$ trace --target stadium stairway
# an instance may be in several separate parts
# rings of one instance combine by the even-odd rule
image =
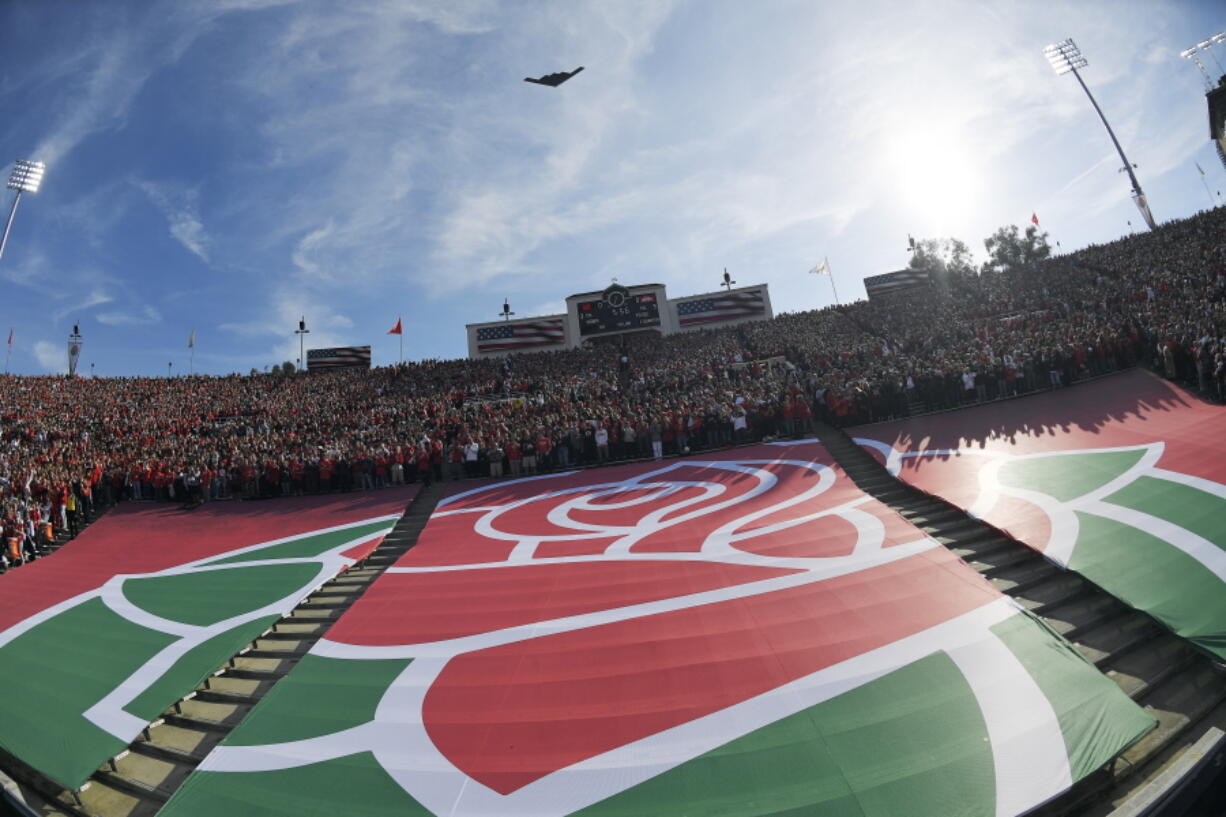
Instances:
[[[152,817],[213,747],[222,741],[252,709],[387,567],[413,546],[444,491],[437,483],[419,492],[408,509],[379,546],[366,559],[318,587],[288,615],[279,620],[148,727],[130,746],[98,770],[80,792],[56,791],[27,778],[20,787],[34,813],[48,817]]]
[[[1127,694],[1156,717],[1159,725],[1103,770],[1082,780],[1073,790],[1031,813],[1043,817],[1060,817],[1071,814],[1105,813],[1175,760],[1210,727],[1226,725],[1226,670],[1146,615],[1131,608],[1078,575],[1059,568],[1028,547],[944,501],[915,489],[889,474],[882,465],[841,430],[818,423],[817,436],[847,474],[863,490],[888,505],[979,571],[985,578],[1064,637]]]

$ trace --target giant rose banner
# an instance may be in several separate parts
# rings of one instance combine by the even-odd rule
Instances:
[[[1154,721],[1076,653],[944,548],[855,487],[818,443],[732,449],[719,455],[484,484],[454,493],[439,505],[416,545],[383,575],[187,781],[160,814],[174,817],[213,815],[589,815],[950,814],[1014,815],[1040,804],[1107,762],[1151,728]]]
[[[411,488],[375,493],[289,499],[267,502],[223,502],[187,509],[168,504],[125,503],[112,510],[60,550],[4,576],[0,583],[0,747],[52,780],[77,789],[105,761],[123,750],[150,722],[325,581],[370,553],[394,526],[417,489]]]
[[[1054,563],[1080,573],[1126,603],[1149,614],[1203,650],[1226,660],[1226,409],[1212,405],[1143,371],[1135,371],[1051,394],[903,422],[866,427],[858,432],[858,442],[878,455],[903,480],[928,493],[942,497],[1037,550]]]

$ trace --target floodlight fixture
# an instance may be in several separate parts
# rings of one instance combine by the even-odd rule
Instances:
[[[15,163],[7,187],[22,192],[34,193],[38,191],[45,171],[45,164],[41,162],[35,162],[19,159]]]
[[[1132,198],[1150,229],[1156,229],[1156,223],[1149,208],[1147,199],[1134,172],[1135,165],[1128,161],[1121,145],[1106,119],[1105,115],[1082,78],[1078,69],[1088,67],[1088,62],[1074,41],[1070,38],[1063,41],[1049,45],[1043,50],[1056,75],[1073,74],[1087,96],[1107,131],[1123,163],[1122,171],[1127,173],[1132,186]]]
[[[1226,32],[1221,32],[1180,52],[1182,58],[1189,59],[1197,66],[1204,79],[1206,91],[1211,91],[1214,87],[1214,81],[1209,71],[1197,55],[1203,53],[1208,54],[1218,67],[1221,72],[1222,64],[1212,52],[1212,47],[1226,42]]]
[[[0,258],[4,251],[19,202],[23,193],[35,193],[39,190],[45,170],[45,163],[21,159],[16,159],[9,180],[6,186],[16,192],[3,233],[0,237]]]
[[[1081,52],[1075,41],[1070,38],[1061,42],[1049,45],[1044,49],[1044,53],[1055,72],[1060,75],[1088,66],[1088,62]]]

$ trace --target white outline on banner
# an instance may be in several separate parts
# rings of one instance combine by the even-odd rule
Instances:
[[[116,685],[102,698],[81,714],[101,729],[123,741],[132,741],[149,723],[123,709],[156,682],[187,652],[215,636],[247,622],[271,615],[284,615],[321,584],[354,563],[353,559],[341,556],[342,552],[370,540],[386,536],[403,514],[382,515],[275,539],[219,553],[161,570],[147,573],[113,575],[100,586],[43,609],[0,633],[0,647],[45,621],[94,598],[98,598],[113,612],[140,627],[176,636],[177,640],[166,646]],[[191,625],[157,616],[134,605],[122,592],[126,580],[164,577],[266,565],[287,565],[296,563],[317,563],[321,566],[312,579],[291,593],[259,608],[204,626]],[[315,556],[256,560],[226,564],[213,563],[276,545],[377,523],[388,522],[385,526],[345,541]]]
[[[1056,715],[1028,672],[989,628],[1021,611],[1013,600],[1001,596],[974,610],[704,716],[555,771],[503,796],[459,770],[433,743],[424,724],[423,707],[428,690],[453,656],[504,644],[804,585],[885,564],[938,546],[916,529],[917,540],[886,547],[883,520],[857,507],[873,499],[865,494],[838,506],[746,531],[746,524],[823,494],[835,482],[834,470],[820,463],[791,460],[745,461],[688,461],[623,481],[551,491],[505,504],[443,511],[441,515],[482,514],[473,524],[486,536],[516,541],[508,559],[495,562],[388,568],[392,574],[452,573],[529,565],[681,560],[794,568],[800,572],[689,595],[503,628],[433,642],[370,646],[319,640],[310,654],[328,658],[359,659],[412,658],[412,662],[388,688],[370,722],[321,736],[278,744],[217,746],[199,767],[201,771],[245,773],[293,768],[369,750],[405,791],[437,816],[462,817],[495,814],[522,817],[561,817],[626,790],[743,735],[836,696],[936,652],[947,651],[963,673],[980,706],[996,761],[998,814],[1014,814],[1053,797],[1071,784],[1067,753]],[[674,513],[693,499],[647,514],[650,524],[605,527],[570,519],[571,511],[630,507],[699,486],[702,500],[719,496],[707,483],[664,481],[661,474],[686,465],[740,471],[758,480],[757,487],[731,502],[758,495],[779,480],[768,471],[743,466],[784,462],[823,473],[816,487],[721,526],[707,535],[698,552],[632,552],[632,545],[659,529],[729,506],[727,500],[695,512]],[[831,557],[769,557],[735,547],[737,541],[836,515],[856,526],[857,542],[851,554]],[[551,509],[548,520],[557,527],[573,527],[584,534],[518,535],[498,529],[498,517],[509,509],[579,491],[587,493]],[[617,538],[605,553],[532,559],[540,541],[581,538]],[[591,503],[622,491],[648,492],[622,503]],[[1015,702],[1039,699],[1042,707],[1019,709]],[[1006,669],[973,666],[990,658]],[[1018,769],[1041,769],[1041,774],[1018,774]]]

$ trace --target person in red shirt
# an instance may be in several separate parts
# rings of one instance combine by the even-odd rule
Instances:
[[[508,441],[505,448],[507,459],[510,469],[511,477],[520,477],[522,464],[522,451],[518,442],[513,439]]]
[[[537,462],[537,466],[541,472],[548,472],[552,470],[552,464],[550,455],[553,448],[553,441],[546,433],[544,429],[540,429],[535,444],[535,450]]]
[[[429,488],[432,484],[433,468],[432,455],[430,449],[424,445],[418,451],[416,463],[417,472],[421,479],[425,488]]]
[[[333,461],[330,457],[326,456],[319,462],[319,476],[322,489],[329,492],[335,491],[336,487],[335,480],[335,465]]]
[[[442,480],[442,469],[444,449],[443,439],[437,438],[431,442],[431,463],[434,479],[440,481]]]
[[[242,465],[241,470],[243,485],[243,499],[252,499],[256,497],[257,482],[257,473],[256,469],[252,463],[249,462]]]

